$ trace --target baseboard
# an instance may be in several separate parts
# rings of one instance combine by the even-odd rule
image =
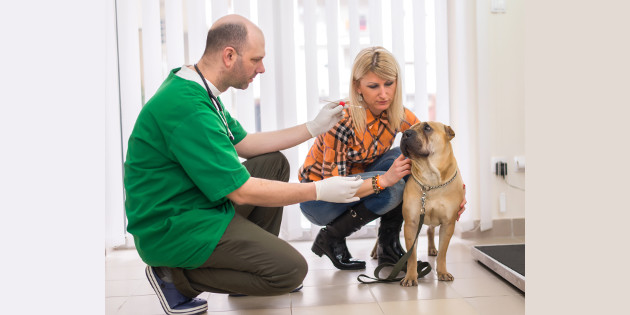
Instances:
[[[525,236],[525,218],[515,218],[511,219],[496,219],[492,221],[492,228],[483,232],[478,228],[480,224],[479,220],[475,220],[473,226],[478,227],[468,231],[463,231],[460,229],[456,229],[454,234],[458,237],[464,239],[486,238],[491,237],[520,237]]]

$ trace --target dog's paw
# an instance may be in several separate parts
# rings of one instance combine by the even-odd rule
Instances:
[[[400,285],[403,286],[407,287],[416,286],[418,285],[417,275],[414,277],[407,276],[401,280]]]
[[[438,280],[443,281],[453,281],[454,279],[454,278],[451,273],[445,272],[447,273],[438,273]]]
[[[435,248],[429,248],[428,251],[428,255],[431,256],[437,256],[438,254],[438,250]]]

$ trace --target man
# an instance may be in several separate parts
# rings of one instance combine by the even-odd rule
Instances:
[[[281,223],[282,206],[312,200],[324,200],[332,202],[349,202],[359,200],[355,193],[363,181],[350,177],[334,177],[317,183],[288,183],[289,167],[285,157],[277,151],[291,147],[329,130],[341,117],[342,106],[331,104],[324,107],[312,122],[279,131],[249,134],[223,108],[219,95],[230,87],[246,89],[257,74],[265,72],[262,60],[265,55],[263,33],[252,22],[238,15],[230,15],[217,20],[209,30],[205,53],[197,64],[174,69],[139,114],[129,141],[125,170],[126,208],[129,232],[133,235],[139,255],[147,265],[146,274],[166,314],[197,314],[207,311],[206,300],[194,298],[203,291],[221,293],[255,295],[277,295],[300,289],[308,268],[304,258],[290,245],[277,237]],[[238,156],[249,159],[241,165]]]

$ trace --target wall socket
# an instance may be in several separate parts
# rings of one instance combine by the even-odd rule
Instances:
[[[506,164],[507,166],[507,161],[508,161],[507,157],[491,157],[491,164],[490,169],[492,174],[496,174],[496,167],[497,163],[501,162]]]

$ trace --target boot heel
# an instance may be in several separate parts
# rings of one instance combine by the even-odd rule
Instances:
[[[314,243],[311,249],[314,253],[320,257],[324,254],[324,251],[315,243]]]

